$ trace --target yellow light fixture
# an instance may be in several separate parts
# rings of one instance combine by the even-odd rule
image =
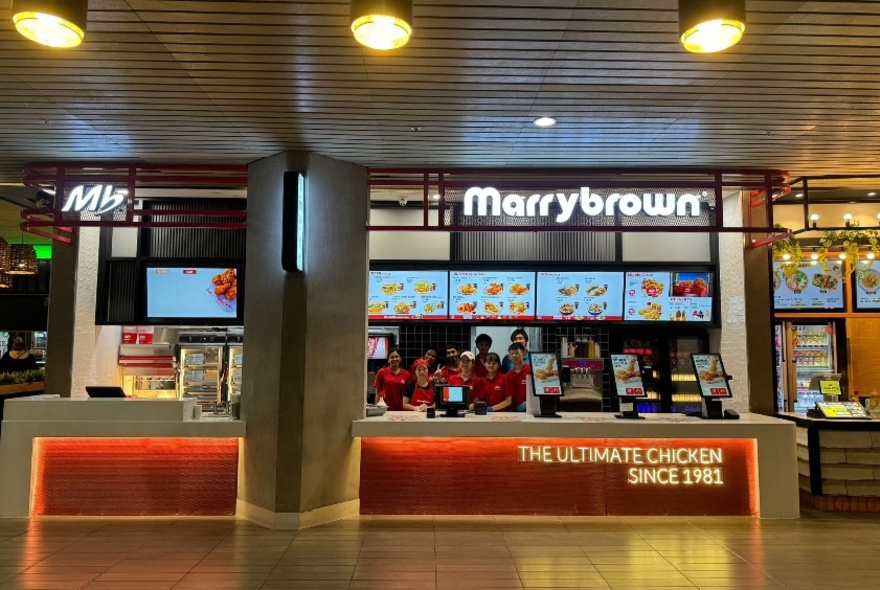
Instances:
[[[88,9],[88,0],[12,0],[12,19],[18,32],[28,39],[44,45],[56,48],[70,48],[78,46],[84,38]]]
[[[399,48],[407,43],[412,33],[412,0],[351,0],[351,29],[357,41],[363,45],[378,50],[387,50]]]
[[[739,42],[745,30],[746,12],[745,0],[679,0],[679,28],[681,44],[689,51],[699,53],[711,53],[724,50]]]
[[[17,244],[11,246],[10,261],[9,269],[5,272],[11,275],[33,275],[38,273],[38,266],[35,249],[31,244]]]

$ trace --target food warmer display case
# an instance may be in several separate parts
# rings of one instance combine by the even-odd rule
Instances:
[[[638,355],[642,365],[642,380],[648,398],[637,401],[639,413],[681,413],[701,410],[701,399],[691,360],[691,353],[709,353],[708,336],[705,331],[679,331],[669,330],[667,333],[649,337],[625,333],[612,338],[612,352]]]
[[[243,344],[240,336],[236,336],[230,335],[227,342],[225,378],[226,392],[223,401],[230,401],[234,399],[234,396],[240,396],[241,392],[243,359]]]
[[[223,391],[222,382],[222,373],[224,366],[225,334],[181,334],[178,355],[178,390],[181,398],[197,398],[199,405],[208,406],[221,404]]]

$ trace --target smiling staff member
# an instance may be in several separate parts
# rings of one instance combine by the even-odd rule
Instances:
[[[459,360],[460,355],[458,346],[450,344],[445,347],[446,355],[446,366],[441,366],[435,371],[434,378],[435,383],[442,384],[447,383],[449,379],[452,375],[458,374],[461,370]]]
[[[524,362],[525,350],[522,344],[518,342],[513,342],[508,349],[508,356],[513,366],[505,375],[505,392],[512,397],[512,405],[515,411],[522,412],[526,411],[526,385],[528,377],[531,373],[531,369],[530,365]]]
[[[475,358],[475,365],[474,370],[477,375],[484,378],[486,377],[487,372],[485,364],[493,342],[491,337],[488,334],[482,333],[477,336],[475,341],[478,352]]]
[[[417,359],[413,365],[415,374],[415,380],[406,384],[402,403],[404,410],[417,411],[425,411],[429,408],[434,408],[434,396],[433,385],[428,379],[429,368],[428,361],[424,359]]]
[[[461,368],[460,373],[450,376],[447,384],[452,385],[469,386],[469,400],[470,408],[473,409],[473,403],[479,399],[485,399],[484,380],[474,372],[475,361],[475,357],[473,353],[469,351],[461,352],[459,363]]]
[[[523,329],[518,329],[513,331],[510,338],[512,343],[518,343],[522,345],[524,352],[523,363],[530,364],[530,358],[528,352],[528,336]],[[513,367],[513,363],[509,356],[503,359],[501,369],[503,373],[507,373]]]
[[[411,378],[415,378],[415,373],[416,363],[420,360],[425,360],[427,363],[429,373],[433,371],[435,367],[437,358],[437,352],[435,348],[428,348],[425,353],[422,359],[417,359],[412,365],[410,369]]]
[[[483,388],[488,411],[506,411],[510,409],[512,402],[512,396],[507,393],[505,387],[505,376],[500,371],[500,367],[501,363],[499,355],[495,353],[488,353],[486,361],[487,376],[483,378],[484,384]]]
[[[406,383],[411,379],[408,371],[399,367],[402,359],[398,347],[391,347],[388,357],[389,366],[381,369],[377,373],[374,385],[377,397],[385,402],[389,411],[403,411],[403,396]]]

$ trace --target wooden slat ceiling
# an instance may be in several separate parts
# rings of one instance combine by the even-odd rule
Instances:
[[[369,166],[751,166],[787,169],[795,175],[876,172],[880,145],[880,2],[809,2],[749,0],[747,33],[742,43],[721,55],[689,55],[677,42],[677,0],[414,0],[414,36],[406,47],[386,54],[360,47],[348,31],[348,2],[91,0],[87,39],[78,49],[57,51],[35,45],[16,34],[9,18],[10,0],[0,2],[0,182],[20,182],[22,163],[38,160],[113,159],[161,162],[248,162],[284,150],[308,150]],[[553,129],[535,129],[531,119],[546,114],[556,116],[560,123]]]

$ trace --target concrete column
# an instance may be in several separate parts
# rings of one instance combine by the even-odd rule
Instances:
[[[245,299],[245,366],[242,388],[242,416],[249,424],[243,445],[239,487],[239,514],[271,528],[301,528],[358,514],[359,446],[351,436],[351,422],[363,416],[366,369],[365,349],[368,258],[366,228],[369,204],[367,169],[310,153],[283,153],[253,163],[249,169],[247,263]],[[305,177],[305,273],[285,273],[281,264],[284,173],[303,172]]]
[[[46,393],[58,394],[64,397],[86,397],[85,385],[119,385],[118,362],[118,350],[121,330],[120,326],[96,326],[95,321],[97,290],[97,274],[100,233],[99,228],[81,228],[77,233],[77,239],[73,245],[56,244],[53,248],[53,267],[50,285]]]

